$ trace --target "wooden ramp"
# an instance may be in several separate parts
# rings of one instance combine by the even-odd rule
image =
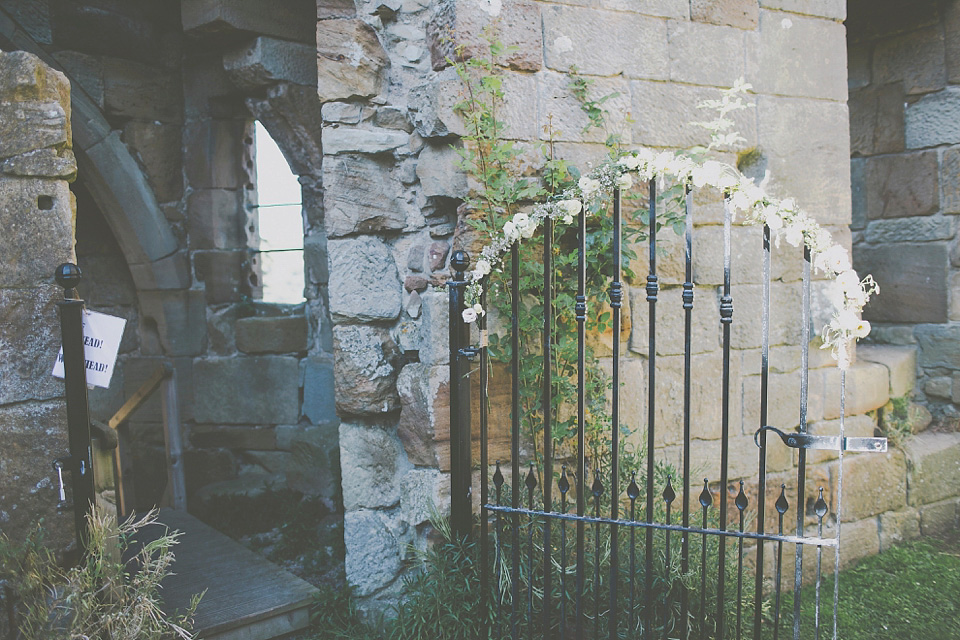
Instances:
[[[189,604],[191,596],[207,590],[196,611],[195,630],[203,640],[269,640],[305,628],[309,621],[309,607],[317,591],[313,586],[270,562],[185,512],[172,509],[162,509],[157,521],[170,529],[184,532],[174,550],[173,574],[162,582],[164,607],[167,611],[184,610]],[[140,535],[148,540],[163,534],[163,528],[155,525],[144,530]]]

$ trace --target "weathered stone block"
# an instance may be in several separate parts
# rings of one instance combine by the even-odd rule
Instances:
[[[240,120],[218,120],[192,121],[186,125],[184,134],[185,146],[185,169],[187,181],[194,189],[237,189],[245,186],[245,174],[242,165],[247,124]]]
[[[858,41],[875,40],[883,37],[901,33],[907,28],[915,28],[937,24],[940,19],[937,2],[929,0],[920,0],[907,5],[896,3],[884,6],[884,11],[877,11],[875,2],[854,2],[848,3],[847,27],[851,35],[851,40]]]
[[[327,242],[331,269],[329,286],[330,310],[334,321],[359,321],[364,322],[396,319],[401,309],[402,287],[396,267],[389,249],[379,239],[367,236],[355,238],[332,239]]]
[[[827,18],[843,22],[847,15],[847,9],[845,0],[760,0],[760,6],[767,9],[777,9],[783,11]]]
[[[423,319],[420,327],[421,339],[420,362],[433,365],[449,363],[449,333],[448,329],[449,311],[449,296],[445,290],[427,290],[421,294]]]
[[[101,58],[74,51],[57,51],[53,56],[69,76],[73,84],[72,91],[83,90],[98,107],[103,108],[104,92]]]
[[[902,85],[895,83],[886,85],[868,87],[850,92],[849,98],[851,154],[868,155],[899,152],[905,149],[904,113],[904,98]]]
[[[383,129],[375,130],[357,129],[346,127],[325,128],[322,135],[323,149],[326,154],[331,155],[342,153],[357,153],[372,154],[389,153],[404,145],[409,141],[409,137],[406,133]]]
[[[866,241],[872,244],[907,242],[929,242],[939,240],[947,240],[954,237],[954,220],[949,217],[934,215],[933,216],[904,218],[872,221],[867,226],[865,236]]]
[[[445,424],[445,431],[449,434],[449,416],[437,411],[437,395],[447,399],[447,408],[449,395],[448,372],[447,367],[432,367],[419,363],[404,366],[397,377],[397,387],[401,403],[401,412],[398,427],[398,436],[411,463],[420,466],[436,467],[439,463],[436,442],[436,424],[442,419]]]
[[[63,149],[59,151],[52,148],[47,148],[23,153],[6,159],[0,165],[0,172],[10,175],[26,177],[53,178],[59,178],[72,182],[77,176],[77,167],[75,155],[70,149]]]
[[[333,328],[335,362],[334,360],[337,408],[341,414],[362,415],[375,415],[396,410],[401,405],[396,389],[397,370],[395,362],[400,353],[386,328],[362,325],[338,325]]]
[[[845,31],[841,23],[795,15],[785,16],[782,12],[761,10],[759,40],[748,56],[747,79],[759,92],[790,96],[828,99],[842,102],[847,98],[846,47]]]
[[[402,516],[405,521],[414,526],[428,522],[437,514],[443,514],[449,511],[450,495],[450,476],[435,469],[414,469],[407,472],[401,480],[401,488],[400,503]]]
[[[866,196],[867,218],[872,219],[928,215],[935,212],[939,208],[938,164],[936,151],[924,151],[870,158],[866,160]]]
[[[243,193],[237,190],[217,189],[194,189],[187,199],[188,225],[190,247],[196,249],[234,249],[246,246],[246,235],[243,228]]]
[[[668,41],[665,21],[637,14],[613,14],[590,8],[559,5],[542,7],[543,32],[550,35],[545,43],[545,64],[548,68],[565,72],[575,65],[582,74],[606,76],[621,74],[631,78],[665,79],[668,72]],[[643,32],[644,38],[634,37]]]
[[[186,33],[207,38],[224,39],[234,38],[248,34],[262,34],[309,43],[314,39],[313,25],[316,7],[312,0],[285,0],[280,6],[264,4],[255,0],[183,0],[181,8],[181,22]]]
[[[0,365],[0,377],[3,381],[0,391],[0,404],[55,398],[63,394],[63,382],[52,377],[51,373],[60,345],[60,331],[56,302],[62,300],[62,289],[52,284],[34,288],[12,289],[0,289],[0,348],[5,355]]]
[[[347,511],[344,516],[344,540],[346,549],[345,562],[347,579],[354,592],[360,597],[369,596],[393,582],[402,569],[403,561],[401,553],[407,542],[402,536],[396,525],[389,521],[391,514],[367,510]]]
[[[124,305],[132,305],[136,303],[136,287],[126,267],[126,262],[123,255],[118,253],[79,256],[78,263],[83,273],[83,278],[78,289],[79,296],[90,306],[101,307]]]
[[[886,367],[877,363],[857,361],[846,371],[846,391],[845,416],[862,414],[884,406],[890,399],[889,373]],[[831,419],[840,417],[840,384],[841,372],[838,368],[823,369],[823,418]],[[814,379],[811,383],[811,393],[815,392],[817,383]]]
[[[953,534],[957,531],[958,523],[958,510],[960,510],[960,502],[955,497],[938,503],[927,505],[920,508],[920,530],[923,536],[941,536]]]
[[[867,205],[866,182],[866,160],[862,158],[851,158],[851,165],[850,169],[851,179],[851,230],[856,231],[864,229],[867,223],[867,216],[866,209]]]
[[[940,177],[941,195],[940,204],[942,212],[948,214],[960,213],[960,147],[953,147],[943,151],[941,158],[941,172]]]
[[[196,360],[194,364],[194,416],[197,423],[246,424],[260,424],[295,423],[299,416],[299,366],[296,358],[275,356],[256,356],[250,357],[211,358]]]
[[[69,187],[65,181],[42,179],[29,179],[0,177],[0,225],[4,230],[0,237],[0,282],[7,287],[29,287],[50,281],[57,266],[62,263],[74,261],[74,213]]]
[[[148,180],[159,202],[178,201],[183,192],[183,183],[181,141],[182,132],[179,126],[153,121],[148,122],[132,121],[125,126],[122,137],[123,142],[138,156],[147,174]]]
[[[349,19],[331,19],[318,22],[316,34],[318,70],[318,94],[322,102],[360,97],[371,97],[380,92],[383,79],[383,72],[389,63],[389,59],[372,28],[361,20]],[[343,51],[351,51],[350,56],[344,56]]]
[[[772,283],[771,290],[769,345],[795,345],[800,343],[802,324],[799,315],[802,303],[802,288],[795,283]],[[732,291],[734,310],[733,321],[731,325],[731,345],[736,349],[760,347],[762,341],[761,322],[761,314],[754,311],[762,308],[762,285],[741,285]]]
[[[74,537],[72,519],[56,516],[56,475],[49,462],[67,451],[66,418],[65,403],[61,400],[44,402],[26,402],[0,407],[0,520],[4,533],[13,540],[23,540],[39,518],[43,518],[48,529],[45,543],[51,548],[64,548]]]
[[[881,552],[901,543],[918,538],[920,534],[920,518],[919,513],[915,508],[908,508],[901,511],[884,513],[880,515],[880,548]]]
[[[741,54],[744,49],[744,36],[741,30],[727,26],[717,26],[695,22],[676,21],[668,24],[670,79],[674,81],[693,84],[719,86],[732,86],[737,79],[745,76],[744,58]],[[740,4],[752,5],[756,10],[756,3],[752,1],[745,3],[741,0]],[[739,7],[730,13],[739,13]],[[711,20],[704,20],[700,22],[714,22]]]
[[[197,279],[203,282],[205,287],[207,302],[211,304],[219,304],[229,302],[238,302],[243,294],[249,290],[246,280],[246,265],[248,258],[245,252],[239,251],[195,251],[193,255],[195,271]]]
[[[622,136],[622,144],[631,145],[632,135],[628,114],[631,108],[631,99],[629,83],[621,78],[595,78],[588,91],[589,97],[597,100],[606,97],[604,107],[608,112],[606,118],[606,127],[593,127],[578,101],[572,98],[568,75],[546,71],[536,75],[540,108],[539,130],[541,139],[560,141],[603,143],[612,132]]]
[[[112,384],[120,387],[122,401],[129,398],[165,364],[163,359],[149,357],[125,356],[117,368],[121,375]],[[180,419],[184,421],[193,419],[193,400],[194,396],[192,358],[173,358],[172,363],[175,370]],[[157,425],[156,431],[150,435],[155,438],[156,444],[163,445],[162,429],[159,425],[162,419],[161,392],[156,392],[146,399],[141,407],[131,414],[130,420],[135,434],[142,429],[143,424]]]
[[[906,144],[908,148],[915,149],[940,145],[960,143],[960,87],[949,86],[936,93],[930,94],[907,106],[905,123],[906,131]]]
[[[190,432],[190,442],[194,447],[240,449],[245,450],[270,451],[276,448],[277,444],[276,432],[273,428],[253,427],[240,427],[236,426],[224,427],[208,425],[195,425]]]
[[[416,172],[421,184],[421,192],[426,197],[441,196],[461,199],[467,196],[468,190],[467,179],[466,175],[458,165],[461,159],[456,149],[452,148],[447,142],[439,145],[426,145],[419,155]]]
[[[189,287],[191,283],[191,272],[188,251],[179,251],[169,256],[146,264],[128,264],[132,278],[139,288],[149,290],[174,289],[183,289]]]
[[[0,158],[5,158],[42,148],[61,148],[69,146],[70,134],[67,112],[58,102],[8,102],[0,103]]]
[[[689,122],[702,121],[704,112],[698,109],[697,105],[708,99],[718,99],[716,89],[660,82],[632,81],[631,85],[633,122],[632,131],[633,143],[642,145],[686,148],[696,145],[705,145],[709,143],[709,134],[702,128],[689,126]],[[757,144],[756,110],[747,108],[730,114],[735,123],[735,129],[745,138],[745,142],[738,144],[737,148],[749,148]]]
[[[757,28],[759,17],[759,10],[758,3],[754,0],[692,0],[690,8],[692,21],[722,25],[727,25],[741,29],[747,29],[751,30]]]
[[[314,46],[266,37],[259,37],[242,47],[225,52],[223,59],[224,67],[232,81],[242,88],[254,88],[268,86],[278,82],[289,82],[295,84],[313,86],[316,81],[316,51]]]
[[[106,58],[103,63],[104,85],[104,107],[107,113],[116,116],[168,122],[179,122],[182,118],[182,93],[178,75],[163,72],[157,68],[118,58]]]
[[[13,51],[0,54],[2,70],[0,74],[0,94],[5,102],[56,102],[66,109],[69,103],[69,82],[65,75],[47,65],[36,55],[23,51]]]
[[[303,364],[303,404],[301,410],[302,415],[315,425],[328,425],[336,422],[334,363],[327,357],[312,357],[305,360]]]
[[[306,317],[300,314],[288,316],[242,318],[237,321],[235,327],[237,348],[241,351],[248,353],[283,353],[304,351],[307,347],[307,324]]]
[[[758,143],[764,150],[772,176],[769,191],[781,197],[793,197],[820,225],[847,225],[850,221],[850,189],[848,112],[845,104],[825,101],[770,97],[757,97],[759,120]],[[764,56],[775,59],[768,50]],[[844,97],[846,93],[845,85],[841,85]],[[799,58],[807,55],[798,53]]]
[[[945,399],[950,399],[952,395],[952,381],[950,377],[946,376],[936,376],[927,379],[924,384],[923,388],[926,395],[931,397]]]
[[[348,156],[328,158],[323,164],[324,180],[324,227],[331,238],[355,233],[393,231],[403,229],[406,225],[405,205],[402,185],[390,175],[389,166],[373,159]]]
[[[904,445],[909,469],[909,503],[915,506],[934,502],[955,496],[960,485],[960,433],[941,433],[925,432],[908,439]]]
[[[656,345],[658,355],[680,355],[684,353],[684,330],[682,302],[682,289],[674,287],[660,290],[657,305],[658,311]],[[708,286],[695,290],[693,314],[691,347],[692,353],[702,353],[716,351],[720,344],[720,328],[718,299],[713,289]],[[649,349],[649,305],[646,299],[646,289],[631,286],[628,290],[629,298],[628,310],[632,313],[632,327],[629,334],[629,350],[647,356]]]
[[[145,343],[151,341],[158,342],[166,355],[199,355],[204,351],[206,344],[206,301],[203,290],[191,290],[169,291],[143,291],[139,292],[140,310],[140,331]]]
[[[396,434],[380,426],[371,426],[360,424],[342,423],[339,428],[340,438],[340,457],[342,468],[351,470],[342,477],[344,506],[348,512],[363,508],[375,508],[390,507],[399,504],[401,492],[401,478],[413,467],[406,459],[403,448]]]
[[[915,388],[917,372],[917,355],[916,348],[887,345],[857,345],[857,359],[861,361],[878,363],[887,368],[890,382],[890,396],[896,398],[904,396]]]
[[[859,273],[871,273],[884,293],[864,309],[864,317],[871,321],[908,323],[923,322],[945,322],[947,318],[946,274],[948,262],[946,245],[942,243],[925,243],[921,244],[895,244],[859,248],[854,255],[854,266]]]
[[[850,92],[868,86],[871,82],[871,66],[872,44],[854,44],[848,41],[848,89]]]
[[[873,57],[873,81],[878,84],[902,81],[905,93],[909,95],[926,93],[944,88],[946,80],[944,39],[942,29],[938,26],[925,29],[917,30],[895,37],[882,40],[876,44]]]
[[[844,521],[858,520],[885,512],[902,510],[907,505],[907,485],[905,457],[901,451],[891,450],[884,454],[875,453],[845,456],[843,474],[844,478],[842,511],[841,515]]]
[[[427,38],[433,69],[438,71],[448,66],[448,59],[454,59],[459,52],[461,59],[489,56],[489,44],[482,36],[483,29],[495,21],[497,25],[497,40],[506,47],[506,52],[497,62],[514,69],[524,71],[539,71],[542,65],[542,52],[543,48],[540,9],[537,3],[524,0],[494,6],[486,2],[475,0],[456,0],[442,6],[427,29]]]

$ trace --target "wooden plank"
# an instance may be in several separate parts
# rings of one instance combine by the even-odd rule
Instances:
[[[182,511],[162,509],[158,521],[170,528],[184,533],[174,551],[176,559],[172,568],[174,573],[163,581],[164,608],[168,611],[185,610],[193,594],[207,590],[196,613],[195,628],[201,638],[264,640],[277,636],[252,634],[288,633],[305,627],[309,617],[302,614],[310,605],[317,590],[309,584]],[[155,525],[140,535],[144,542],[158,537],[165,528]],[[228,634],[232,630],[238,630],[236,634]]]
[[[166,450],[167,472],[168,477],[167,492],[169,499],[169,506],[182,511],[187,510],[186,488],[183,458],[182,436],[176,382],[176,371],[172,369],[170,375],[162,381],[162,417]]]
[[[126,421],[117,426],[118,446],[114,451],[115,455],[115,470],[118,516],[122,518],[130,515],[135,507],[135,489],[133,467],[133,457],[130,442],[129,428]]]
[[[143,404],[149,396],[160,384],[167,377],[172,375],[173,369],[170,364],[166,363],[158,368],[150,378],[127,400],[108,422],[110,428],[115,429],[122,423],[137,409]]]

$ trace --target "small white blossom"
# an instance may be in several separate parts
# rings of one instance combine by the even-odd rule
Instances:
[[[837,276],[836,283],[840,286],[844,293],[848,293],[856,290],[860,290],[860,280],[856,272],[851,269],[844,271]]]
[[[491,263],[485,259],[481,259],[477,261],[475,269],[481,276],[485,276],[491,272]]]
[[[582,210],[582,204],[580,200],[575,199],[561,200],[557,203],[560,208],[565,211],[566,216],[572,217],[578,215]]]
[[[864,338],[869,334],[871,330],[871,326],[869,321],[861,319],[854,330],[853,334],[856,339],[860,339]]]
[[[625,173],[618,177],[616,183],[617,187],[622,190],[626,190],[630,189],[633,185],[633,180],[631,174]]]
[[[788,243],[795,247],[799,247],[803,240],[803,229],[802,225],[796,222],[792,222],[784,231],[784,236]]]
[[[814,266],[818,269],[834,273],[843,273],[851,268],[849,257],[845,248],[839,245],[834,245],[825,251],[817,255]]]
[[[512,243],[519,239],[520,235],[519,231],[513,221],[509,221],[504,224],[503,231],[504,235],[509,242]]]
[[[598,180],[583,176],[578,182],[578,185],[585,198],[586,197],[588,198],[601,189],[601,184]]]
[[[639,166],[641,162],[640,157],[634,154],[630,154],[623,157],[618,160],[618,164],[630,170],[636,170]]]
[[[484,316],[485,314],[485,310],[481,304],[479,303],[475,303],[472,308],[475,313],[479,316]]]
[[[857,314],[849,310],[841,310],[836,317],[836,327],[840,330],[846,332],[854,332],[860,324],[861,321]]]
[[[463,310],[462,315],[463,321],[469,324],[475,322],[478,316],[476,311],[472,307]]]

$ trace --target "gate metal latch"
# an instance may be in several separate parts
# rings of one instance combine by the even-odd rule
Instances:
[[[74,507],[66,498],[65,483],[63,476],[64,470],[74,473],[78,472],[81,476],[85,474],[85,465],[81,459],[78,466],[72,456],[65,456],[67,457],[57,458],[53,463],[53,468],[57,472],[58,480],[58,494],[59,500],[57,506],[57,511],[61,513]]]
[[[764,426],[757,430],[754,437],[755,444],[760,448],[759,437],[761,432],[769,430],[777,434],[786,446],[798,449],[827,450],[857,452],[874,452],[881,453],[887,451],[887,438],[881,437],[846,437],[808,434],[804,433],[786,433],[772,426]]]

